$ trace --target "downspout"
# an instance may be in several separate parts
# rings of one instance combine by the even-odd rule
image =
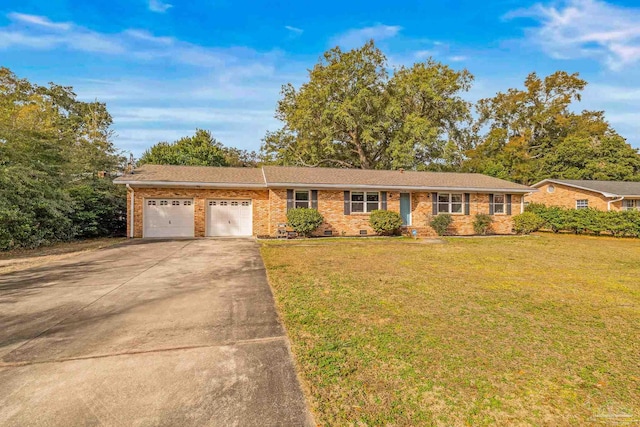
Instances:
[[[135,193],[133,188],[128,184],[126,184],[126,188],[131,191],[130,213],[130,227],[129,238],[133,238],[134,236],[134,226],[135,222],[134,220],[135,216],[134,207],[134,199]]]
[[[612,210],[611,209],[611,204],[617,202],[624,200],[626,198],[623,196],[618,199],[616,199],[608,201],[608,211]]]

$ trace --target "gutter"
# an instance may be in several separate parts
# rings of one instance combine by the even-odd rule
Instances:
[[[266,184],[252,184],[230,183],[193,182],[182,182],[160,181],[132,181],[116,180],[113,184],[127,185],[128,189],[130,185],[134,185],[142,187],[146,186],[159,187],[195,187],[218,188],[230,188],[239,189],[256,188],[265,189],[267,188]]]
[[[611,209],[611,204],[616,202],[621,201],[625,199],[625,196],[621,196],[620,198],[608,201],[608,206],[607,204],[608,209],[606,210],[610,211]]]
[[[133,238],[134,236],[134,226],[135,222],[134,220],[135,216],[134,205],[134,200],[135,192],[133,188],[128,184],[126,184],[126,188],[131,191],[131,197],[130,210],[131,214],[130,225],[130,229],[129,238]]]
[[[364,185],[360,184],[327,184],[305,183],[269,183],[268,188],[302,188],[306,189],[310,188],[319,189],[340,189],[344,190],[365,189],[385,190],[424,191],[464,191],[478,193],[488,193],[525,194],[540,191],[537,189],[531,188],[521,189],[499,188],[458,187],[439,187],[417,186],[396,186],[374,185],[368,184]]]

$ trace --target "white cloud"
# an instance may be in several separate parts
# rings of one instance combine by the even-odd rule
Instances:
[[[286,25],[284,28],[297,35],[298,35],[302,34],[304,30],[293,26]]]
[[[166,3],[160,0],[149,0],[148,6],[150,11],[152,11],[158,13],[164,13],[169,9],[173,7],[173,5],[168,3]]]
[[[61,30],[67,30],[71,28],[71,23],[57,23],[53,22],[46,17],[36,15],[32,15],[19,13],[13,12],[15,13],[9,13],[8,16],[11,20],[15,21],[19,21],[28,24],[45,27],[52,29]]]
[[[468,59],[466,56],[462,55],[455,55],[448,57],[448,59],[453,62],[460,62],[464,61]]]
[[[257,121],[270,121],[273,115],[273,110],[267,110],[243,109],[239,111],[235,109],[202,107],[125,107],[123,108],[114,108],[112,111],[115,117],[117,117],[120,124],[133,123],[157,122],[184,123],[201,123],[210,125],[210,126],[222,124],[251,124]]]
[[[64,49],[83,52],[119,55],[128,60],[139,60],[151,62],[166,61],[203,68],[209,68],[225,66],[232,66],[239,61],[259,62],[264,56],[277,55],[277,52],[259,53],[249,48],[218,48],[201,46],[166,36],[158,36],[142,29],[128,29],[118,33],[108,33],[95,31],[73,23],[60,23],[54,22],[45,17],[12,13],[8,15],[12,23],[0,29],[0,49],[20,48],[41,50]],[[35,27],[27,24],[33,22],[44,23]]]
[[[532,8],[515,10],[505,15],[505,19],[524,18],[534,19],[540,25],[526,30],[527,39],[532,43],[538,45],[552,57],[561,59],[592,58],[602,62],[612,70],[620,70],[625,66],[640,61],[640,8],[623,7],[597,0],[567,0],[557,5],[536,4]]]
[[[160,37],[156,36],[145,30],[130,29],[124,31],[124,34],[128,35],[134,38],[155,43],[166,45],[171,45],[176,41],[171,37]]]
[[[414,52],[414,58],[419,59],[424,59],[435,56],[438,53],[434,50],[419,50]]]
[[[344,48],[350,48],[359,47],[371,39],[375,40],[376,42],[395,37],[401,31],[402,27],[379,24],[378,25],[367,27],[349,30],[344,33],[339,35],[331,40],[331,45],[338,45]]]

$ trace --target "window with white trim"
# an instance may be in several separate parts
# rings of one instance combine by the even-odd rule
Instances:
[[[294,194],[294,208],[309,208],[310,206],[310,191],[306,190],[296,190]]]
[[[351,192],[351,213],[368,213],[380,209],[380,192]]]
[[[576,201],[576,209],[585,209],[589,207],[588,204],[588,199],[579,199],[577,200]]]
[[[503,194],[494,194],[493,199],[493,210],[494,214],[505,214],[506,212],[506,196]]]
[[[624,199],[622,204],[623,210],[633,210],[635,209],[640,210],[640,200],[638,199]]]
[[[438,213],[463,214],[463,193],[438,193],[437,197],[437,201]]]

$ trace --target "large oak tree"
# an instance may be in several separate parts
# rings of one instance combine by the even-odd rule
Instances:
[[[527,184],[546,178],[618,180],[640,180],[640,156],[625,140],[612,129],[601,111],[584,111],[577,113],[572,110],[572,103],[581,99],[581,94],[587,83],[576,74],[559,71],[543,78],[532,72],[526,79],[523,89],[512,88],[493,97],[480,100],[476,106],[478,117],[475,128],[480,142],[466,154],[465,169]]]
[[[283,122],[283,127],[275,132],[268,132],[263,141],[262,151],[267,160],[277,164],[290,165],[343,167],[371,169],[420,168],[447,168],[460,166],[462,154],[469,146],[470,104],[461,98],[461,94],[469,89],[473,77],[467,70],[456,71],[443,64],[430,60],[390,71],[385,55],[371,41],[360,48],[344,52],[338,47],[328,50],[309,73],[309,81],[297,89],[290,83],[282,87],[282,97],[277,106],[276,117]]]

